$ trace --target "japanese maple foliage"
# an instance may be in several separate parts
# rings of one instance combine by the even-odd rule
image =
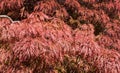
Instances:
[[[118,0],[8,0],[1,0],[0,3],[0,73],[120,73],[120,1]]]

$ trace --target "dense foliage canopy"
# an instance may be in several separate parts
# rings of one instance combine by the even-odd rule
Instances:
[[[0,73],[120,73],[120,0],[1,0],[0,3]]]

